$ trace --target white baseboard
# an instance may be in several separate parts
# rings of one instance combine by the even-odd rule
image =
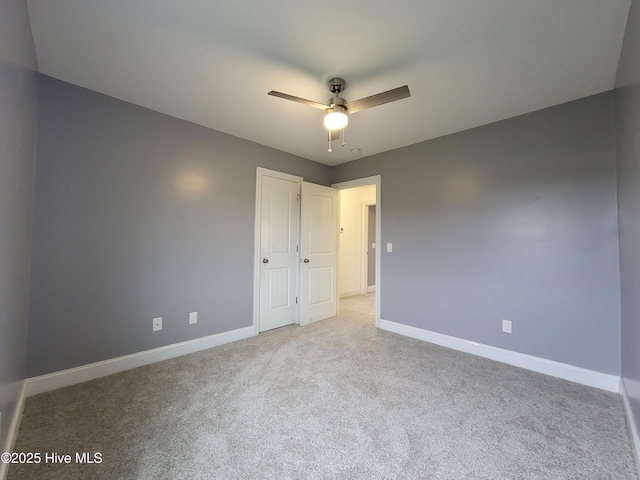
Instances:
[[[256,335],[254,326],[249,326],[226,332],[157,348],[61,371],[27,379],[26,384],[26,396],[31,396],[91,380],[123,371],[188,354],[251,337]]]
[[[19,392],[13,416],[10,423],[6,441],[2,448],[1,452],[12,452],[16,441],[22,416],[26,394],[26,381],[22,381],[19,387]],[[0,480],[5,480],[8,473],[9,465],[0,461]]]
[[[350,297],[353,296],[360,295],[363,293],[359,290],[355,290],[351,291],[343,292],[339,293],[339,297],[342,298]]]
[[[640,472],[640,438],[631,406],[629,400],[627,390],[625,384],[624,379],[621,379],[620,386],[621,393],[624,405],[633,446],[634,450],[637,468]]]
[[[371,293],[376,291],[376,286],[374,285],[370,286],[368,286],[367,289],[367,293]]]
[[[487,345],[434,332],[381,319],[380,328],[389,331],[449,348],[483,357],[563,379],[617,393],[620,393],[620,376],[598,372],[546,359]]]

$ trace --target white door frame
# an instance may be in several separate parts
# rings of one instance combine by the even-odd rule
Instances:
[[[362,294],[368,293],[368,253],[370,246],[370,239],[368,238],[369,222],[369,212],[368,207],[377,205],[376,203],[362,202],[362,222],[361,255],[361,282],[360,289]],[[377,242],[376,244],[376,254],[377,252]],[[376,195],[377,197],[377,190]]]
[[[256,174],[256,195],[255,218],[254,243],[254,269],[253,322],[254,334],[259,335],[260,305],[260,272],[261,250],[261,240],[260,236],[261,226],[262,186],[262,176],[268,176],[273,177],[302,184],[303,178],[285,173],[267,169],[261,167],[257,167]],[[300,324],[300,309],[296,308],[296,323]],[[297,280],[297,296],[300,297],[300,282]],[[300,268],[298,263],[297,270],[298,268],[297,277],[300,278]],[[298,228],[298,246],[300,243]],[[298,216],[299,214],[299,202],[298,204]]]
[[[376,231],[375,236],[376,240],[375,259],[375,269],[376,267],[375,278],[376,285],[375,294],[375,326],[380,328],[380,306],[381,284],[380,280],[381,248],[379,248],[381,244],[381,214],[382,206],[381,183],[381,174],[354,180],[332,184],[331,186],[339,190],[372,185],[376,185]]]

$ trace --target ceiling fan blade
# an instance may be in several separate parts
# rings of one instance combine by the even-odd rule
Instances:
[[[345,105],[349,114],[357,113],[362,110],[410,97],[410,92],[408,86],[404,86],[400,87],[364,98],[350,102]]]
[[[294,96],[279,92],[275,91],[271,91],[267,93],[269,95],[293,101],[323,110],[326,110],[330,108],[330,106],[326,105],[313,101]]]

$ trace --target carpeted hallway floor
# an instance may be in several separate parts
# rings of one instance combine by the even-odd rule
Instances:
[[[375,329],[373,321],[373,295],[343,299],[340,316],[307,327],[287,326],[250,339],[36,396],[27,400],[16,448],[16,452],[102,453],[102,463],[87,465],[12,465],[8,480],[49,479],[488,479],[638,479],[620,396]]]

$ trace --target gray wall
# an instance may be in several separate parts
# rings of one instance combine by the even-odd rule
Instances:
[[[32,283],[28,354],[28,374],[33,376],[252,325],[255,187],[256,165],[299,175],[314,183],[329,184],[330,171],[328,167],[42,76],[40,81]],[[152,317],[163,316],[163,331],[152,332]],[[188,312],[199,311],[198,324],[188,325]]]
[[[34,49],[26,6],[24,0],[0,0],[0,410],[2,417],[0,449],[6,444],[9,423],[14,414],[21,381],[26,377],[27,313],[29,286],[29,274],[33,180],[33,160],[35,148],[35,118],[37,96],[36,65]]]
[[[381,173],[380,200],[382,243],[393,242],[392,254],[383,249],[381,269],[381,318],[449,335],[607,373],[620,374],[620,312],[614,116],[614,95],[610,92],[340,165],[332,170],[333,183]],[[501,333],[501,319],[513,321],[513,334]]]
[[[636,0],[631,5],[616,83],[615,97],[616,103],[617,139],[618,157],[618,191],[619,213],[622,313],[622,376],[632,409],[636,424],[636,429],[640,431],[640,16],[640,3]]]

